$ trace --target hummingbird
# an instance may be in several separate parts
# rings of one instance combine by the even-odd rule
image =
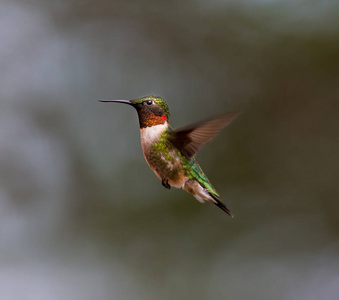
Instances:
[[[230,216],[233,217],[230,211],[227,207],[220,199],[221,198],[204,173],[196,160],[195,155],[203,145],[209,141],[222,129],[231,123],[240,113],[231,113],[225,114],[200,122],[196,123],[174,130],[169,123],[169,119],[170,115],[168,106],[164,99],[158,96],[153,95],[149,95],[137,99],[129,100],[107,100],[101,99],[100,102],[114,102],[127,104],[135,108],[138,114],[140,128],[141,144],[144,157],[149,166],[160,180],[165,188],[170,189],[171,187],[180,188],[193,195],[196,199],[202,203],[206,201],[211,202],[220,208]]]

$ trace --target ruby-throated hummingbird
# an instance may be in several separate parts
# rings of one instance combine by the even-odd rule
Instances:
[[[158,96],[151,95],[133,100],[98,100],[102,102],[113,102],[124,103],[133,106],[137,111],[139,119],[141,138],[141,144],[144,156],[147,163],[161,181],[164,187],[170,189],[171,187],[182,188],[193,195],[199,202],[210,201],[219,207],[232,217],[231,212],[221,200],[219,195],[211,184],[194,157],[202,145],[209,141],[223,128],[232,122],[240,113],[232,113],[221,115],[217,117],[174,130],[171,127],[169,123],[169,109],[165,100]]]

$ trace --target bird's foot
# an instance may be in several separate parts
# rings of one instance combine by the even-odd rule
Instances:
[[[164,179],[166,178],[162,178],[162,184],[165,188],[170,189],[171,187],[171,185],[167,182],[169,181]]]

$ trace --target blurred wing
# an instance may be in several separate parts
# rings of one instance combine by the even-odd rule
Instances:
[[[186,157],[190,159],[197,153],[201,146],[209,141],[222,129],[231,123],[235,119],[239,116],[240,113],[229,113],[216,117],[212,119],[197,123],[189,125],[185,127],[180,128],[172,132],[171,136],[169,139],[176,148]]]

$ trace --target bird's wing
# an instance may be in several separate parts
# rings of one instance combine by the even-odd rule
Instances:
[[[230,113],[218,116],[214,118],[204,121],[192,124],[178,129],[173,131],[169,139],[172,143],[186,158],[190,159],[197,153],[201,146],[209,141],[222,129],[231,123],[235,119],[239,116],[239,112],[235,113]]]

